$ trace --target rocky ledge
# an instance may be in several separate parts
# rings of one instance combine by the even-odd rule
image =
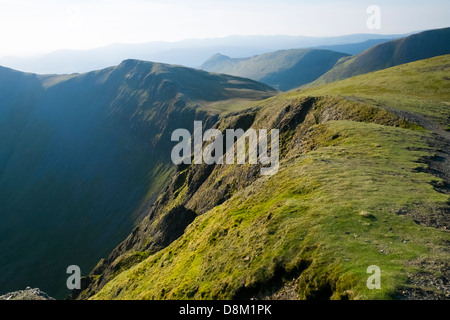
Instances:
[[[0,300],[56,300],[48,295],[37,288],[33,289],[29,287],[28,286],[25,290],[21,290],[14,292],[8,293],[4,295],[0,296]]]

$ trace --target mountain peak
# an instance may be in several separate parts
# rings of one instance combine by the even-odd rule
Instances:
[[[220,53],[218,53],[214,55],[209,59],[213,60],[217,60],[215,61],[221,60],[225,60],[232,59],[228,56],[224,55]]]
[[[135,67],[142,64],[151,65],[155,64],[152,62],[136,59],[125,59],[118,65],[119,69],[121,67],[126,68]]]
[[[205,62],[204,62],[200,68],[200,69],[205,70],[211,69],[209,68],[211,67],[220,64],[226,63],[232,60],[231,58],[225,55],[218,53],[217,53],[212,56]]]

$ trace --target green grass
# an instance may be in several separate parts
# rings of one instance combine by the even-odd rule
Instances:
[[[363,75],[321,86],[299,90],[300,94],[312,96],[321,95],[336,95],[348,97],[356,97],[370,101],[374,104],[414,112],[428,116],[444,125],[448,125],[450,118],[450,55],[445,55],[398,66],[369,74]],[[295,95],[299,92],[291,92],[290,95]]]
[[[359,75],[411,62],[443,55],[450,53],[450,47],[448,39],[450,38],[450,28],[442,28],[414,34],[404,38],[394,40],[376,45],[361,53],[348,59],[342,59],[331,70],[321,77],[313,82],[311,85],[317,85],[324,84],[353,77]]]
[[[425,166],[419,163],[419,159],[434,152],[425,142],[426,132],[352,121],[332,121],[312,127],[309,134],[316,144],[308,153],[294,155],[282,161],[280,173],[271,177],[261,178],[223,204],[198,217],[188,228],[183,236],[168,247],[119,275],[99,292],[93,299],[228,299],[251,293],[252,288],[268,285],[276,276],[279,269],[292,276],[299,276],[299,298],[325,297],[330,289],[333,293],[331,298],[376,299],[393,298],[406,286],[406,274],[417,272],[415,264],[421,260],[449,261],[444,249],[444,241],[450,241],[450,234],[445,231],[416,224],[409,215],[397,215],[398,210],[421,211],[447,205],[449,197],[434,190],[431,183],[438,178],[415,169]],[[382,290],[368,290],[366,268],[371,265],[379,265],[382,273]]]
[[[231,99],[231,100],[215,102],[213,103],[205,103],[197,110],[202,110],[214,114],[220,114],[224,115],[230,113],[242,111],[253,107],[258,103],[254,101],[248,101],[240,99]]]

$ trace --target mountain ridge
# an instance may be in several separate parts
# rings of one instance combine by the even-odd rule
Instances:
[[[216,75],[193,69],[135,60],[126,60],[118,66],[82,74],[62,75],[42,75],[28,74],[0,67],[0,193],[1,221],[0,260],[9,262],[0,266],[0,287],[7,292],[29,285],[40,288],[58,299],[69,294],[64,287],[67,265],[78,264],[84,270],[92,268],[101,256],[108,254],[131,230],[134,224],[145,215],[145,208],[153,203],[173,172],[173,166],[170,157],[172,131],[178,128],[191,128],[195,120],[202,120],[206,127],[216,122],[218,110],[208,110],[208,104],[220,101],[262,99],[276,94],[276,90],[252,80],[229,76]]]
[[[444,28],[440,29],[430,30],[408,36],[408,37],[397,39],[379,44],[339,64],[315,81],[308,85],[309,86],[324,84],[358,75],[380,70],[402,64],[433,57],[448,54],[450,53],[450,28]]]

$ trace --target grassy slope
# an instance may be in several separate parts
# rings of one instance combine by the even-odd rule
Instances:
[[[420,259],[439,259],[443,254],[443,239],[450,240],[450,236],[442,231],[418,226],[410,219],[394,214],[398,209],[415,206],[444,205],[449,198],[436,192],[429,183],[434,179],[429,174],[414,173],[419,157],[428,153],[408,151],[408,146],[425,147],[422,142],[423,133],[356,122],[331,122],[317,130],[327,132],[326,136],[339,133],[342,138],[305,155],[283,163],[279,174],[267,180],[263,180],[239,193],[229,201],[197,219],[189,228],[185,235],[166,249],[119,276],[99,293],[95,298],[130,298],[134,299],[183,298],[232,298],[243,285],[248,287],[268,281],[279,267],[289,272],[310,264],[309,269],[299,277],[304,283],[300,290],[300,298],[310,298],[333,285],[334,299],[346,294],[356,298],[392,298],[396,288],[404,284],[406,272],[413,272],[414,262]],[[374,263],[383,270],[383,291],[370,291],[365,288],[366,268]],[[367,212],[368,217],[362,216],[361,212]],[[318,131],[318,139],[324,138]],[[381,144],[374,150],[373,144]]]
[[[324,84],[379,70],[406,63],[429,58],[450,53],[450,28],[445,28],[427,31],[400,39],[393,40],[388,42],[377,45],[357,55],[338,64],[332,69],[311,84],[314,85]]]
[[[356,97],[371,101],[379,105],[387,105],[392,108],[419,113],[429,117],[443,125],[448,124],[450,120],[450,55],[445,55],[402,65],[379,71],[372,74],[362,75],[325,85],[315,87],[308,89],[299,89],[299,92],[304,95],[337,95],[349,97]],[[299,93],[291,93],[295,96]]]
[[[296,143],[283,158],[278,175],[261,178],[243,190],[237,192],[231,199],[200,216],[188,228],[184,235],[169,246],[120,274],[103,288],[93,299],[197,299],[224,298],[275,297],[278,289],[290,285],[291,279],[299,298],[328,298],[379,299],[398,298],[405,289],[414,291],[416,284],[409,281],[420,273],[438,277],[442,275],[440,267],[450,263],[447,245],[450,235],[444,228],[435,228],[416,223],[411,216],[415,213],[426,216],[437,210],[448,208],[449,197],[432,186],[443,182],[425,170],[427,166],[422,159],[434,155],[438,150],[429,144],[430,133],[413,126],[398,126],[389,114],[369,112],[368,104],[349,99],[323,98],[321,106],[334,105],[360,117],[360,122],[344,120],[334,121],[320,121],[311,114],[308,121],[318,121],[305,132],[297,132],[282,141]],[[348,86],[342,86],[342,82],[308,91],[292,92],[272,98],[262,103],[258,117],[263,118],[307,95],[322,95],[326,94],[379,99],[393,108],[408,108],[406,101],[419,98],[421,104],[412,107],[445,123],[448,107],[448,70],[442,67],[448,63],[448,56],[423,61],[357,78],[347,80]],[[378,265],[382,271],[382,290],[368,290],[366,268],[371,265]],[[430,93],[430,88],[422,85],[410,85],[411,76],[418,70],[422,70],[422,75],[416,75],[416,80],[431,81],[436,90]],[[437,288],[419,288],[442,294]],[[423,265],[435,266],[424,270]]]

